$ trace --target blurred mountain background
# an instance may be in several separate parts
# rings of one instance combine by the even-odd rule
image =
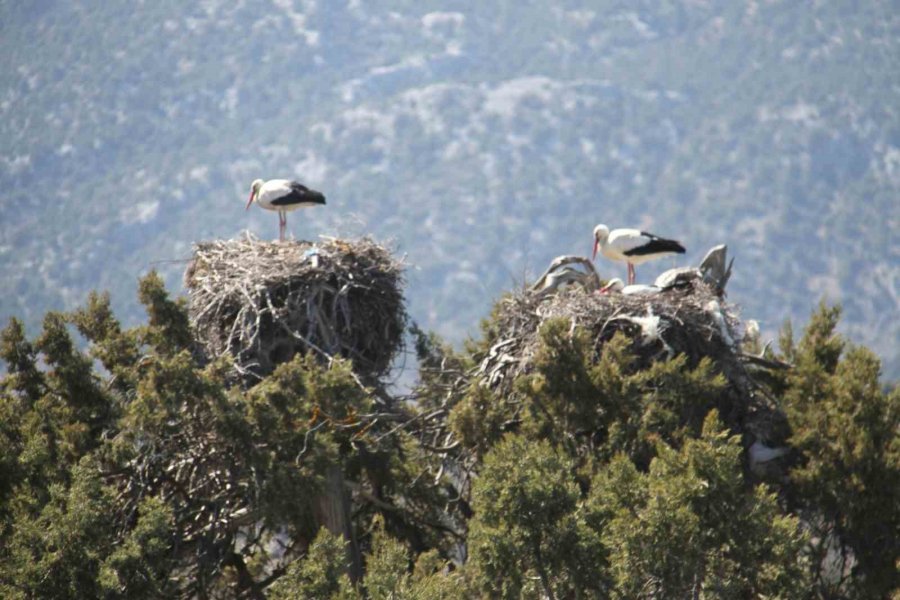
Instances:
[[[137,276],[155,267],[176,293],[193,242],[251,231],[263,238],[277,237],[277,216],[256,208],[243,212],[253,178],[295,177],[327,194],[328,206],[289,215],[289,228],[296,237],[373,235],[407,256],[410,312],[419,324],[458,344],[487,313],[492,298],[540,273],[557,254],[589,254],[593,224],[636,226],[682,241],[689,249],[684,264],[696,264],[710,246],[725,242],[736,260],[729,296],[772,337],[787,316],[802,325],[821,298],[844,304],[843,332],[883,356],[887,377],[900,378],[900,14],[896,2],[697,1],[412,1],[236,0],[99,2],[84,0],[0,1],[0,320],[19,315],[33,333],[46,310],[75,308],[92,289],[110,290],[117,313],[129,325],[143,319],[136,300]],[[646,282],[676,261],[638,267],[638,280]],[[601,276],[624,276],[624,265],[599,262]]]

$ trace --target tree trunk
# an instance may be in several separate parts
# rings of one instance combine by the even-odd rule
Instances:
[[[344,479],[340,466],[332,464],[327,467],[324,488],[315,500],[314,507],[317,525],[326,527],[329,531],[344,538],[346,552],[348,572],[351,580],[355,583],[361,579],[362,573],[362,563],[359,547],[352,524],[350,498],[344,484]]]

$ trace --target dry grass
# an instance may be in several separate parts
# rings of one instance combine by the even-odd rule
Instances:
[[[402,294],[403,266],[386,248],[367,238],[348,240],[325,238],[320,244],[302,241],[265,242],[247,234],[241,239],[200,242],[194,246],[194,256],[185,273],[185,286],[188,291],[191,320],[198,337],[212,357],[231,354],[241,375],[262,377],[298,352],[314,352],[325,358],[341,356],[351,359],[358,374],[377,377],[385,373],[401,346],[407,318]]]

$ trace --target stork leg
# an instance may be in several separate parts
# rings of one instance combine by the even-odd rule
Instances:
[[[279,240],[284,241],[285,232],[286,228],[286,216],[284,211],[278,211],[279,217]]]
[[[635,283],[635,269],[633,264],[629,262],[628,264],[627,262],[628,270],[628,284],[630,285]]]

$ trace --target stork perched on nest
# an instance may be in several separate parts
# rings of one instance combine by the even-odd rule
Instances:
[[[635,283],[635,271],[634,266],[657,258],[676,253],[681,254],[685,253],[685,249],[679,242],[659,237],[655,235],[635,229],[616,229],[611,231],[606,225],[600,224],[594,228],[594,244],[592,258],[596,258],[598,249],[609,259],[626,262],[628,267],[628,285]]]
[[[250,196],[246,207],[247,211],[255,200],[258,205],[268,210],[278,211],[279,217],[279,240],[284,241],[286,226],[286,212],[299,208],[326,204],[325,196],[320,192],[311,189],[296,181],[284,179],[274,179],[266,181],[255,179],[251,185]]]

